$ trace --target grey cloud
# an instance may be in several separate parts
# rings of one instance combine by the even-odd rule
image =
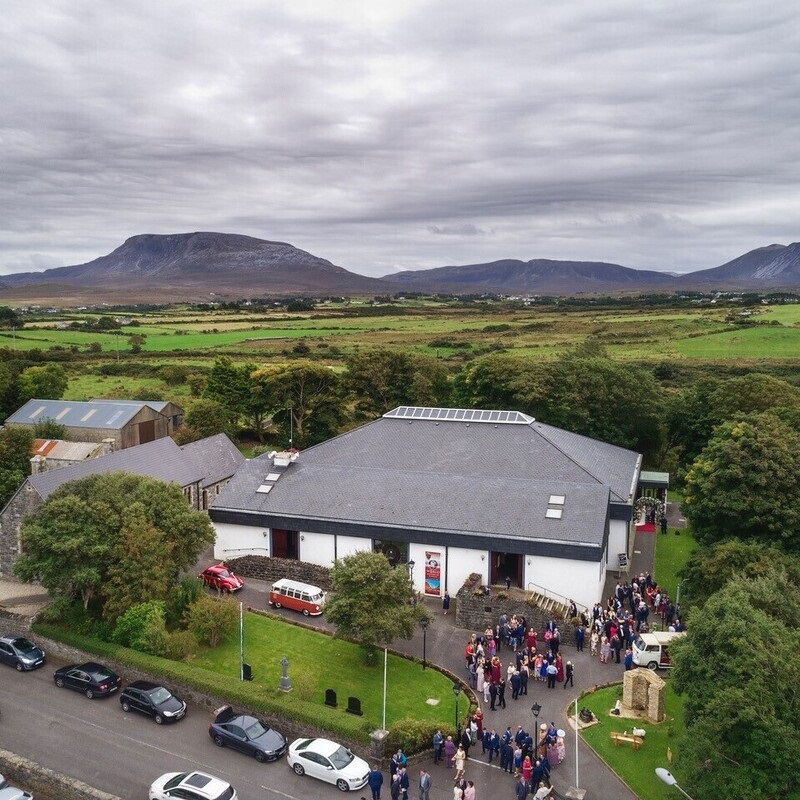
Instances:
[[[353,1],[227,2],[98,4],[89,0],[12,1],[6,4],[0,43],[0,273],[84,261],[110,251],[131,234],[220,229],[285,241],[366,274],[511,257],[607,260],[646,268],[685,269],[713,266],[756,246],[796,240],[800,210],[800,139],[795,135],[800,101],[795,89],[800,63],[800,28],[796,4],[781,0],[760,7],[736,0],[720,3],[611,0],[545,4],[511,0],[496,8],[471,0],[460,4],[438,0],[366,5]]]

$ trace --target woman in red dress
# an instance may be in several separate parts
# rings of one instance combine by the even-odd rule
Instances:
[[[555,661],[556,669],[557,667],[556,680],[560,683],[562,683],[564,679],[564,667],[562,657],[559,652],[556,656]]]

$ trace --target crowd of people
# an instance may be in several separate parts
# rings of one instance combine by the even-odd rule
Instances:
[[[472,759],[480,757],[516,778],[515,790],[518,800],[532,796],[536,800],[542,800],[552,793],[551,770],[565,759],[564,732],[551,722],[529,732],[520,724],[514,733],[511,725],[501,732],[486,716],[528,695],[532,682],[547,688],[574,686],[575,665],[561,654],[562,634],[555,619],[549,620],[541,633],[530,626],[524,616],[501,614],[496,625],[471,636],[463,651],[468,684],[484,700],[484,705],[468,715],[456,736],[436,732],[432,740],[434,765],[452,771],[453,800],[477,800],[475,784],[466,775],[472,749]],[[666,629],[683,630],[679,608],[648,574],[641,574],[629,582],[619,582],[604,606],[600,601],[591,609],[580,611],[572,600],[567,615],[573,626],[576,652],[583,652],[587,646],[591,655],[604,663],[624,664],[626,669],[632,668],[631,648],[636,637],[650,629],[651,615],[659,615]],[[404,755],[401,749],[391,759],[390,793],[392,800],[407,800],[411,784]],[[428,800],[434,777],[422,768],[417,786],[420,800]],[[383,778],[377,767],[370,774],[369,784],[374,800],[379,800]],[[445,613],[450,609],[448,596],[442,606]]]

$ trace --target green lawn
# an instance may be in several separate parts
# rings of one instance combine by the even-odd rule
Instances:
[[[677,573],[680,569],[691,557],[692,551],[696,548],[697,544],[688,529],[681,529],[678,535],[675,528],[669,528],[667,535],[656,534],[656,545],[654,576],[658,583],[666,589],[673,601],[677,599],[678,578]]]
[[[675,800],[676,790],[665,785],[655,776],[655,767],[663,767],[669,769],[681,784],[682,774],[669,763],[668,751],[675,748],[675,740],[683,728],[683,702],[672,690],[668,678],[665,693],[665,710],[667,717],[665,721],[657,725],[630,719],[615,717],[608,713],[618,699],[622,697],[622,684],[602,689],[581,698],[578,706],[590,708],[601,722],[583,730],[581,735],[639,797],[651,800]],[[647,731],[642,747],[638,751],[626,744],[615,746],[609,734],[613,732],[630,732],[634,725]]]
[[[383,655],[381,651],[376,667],[366,667],[363,662],[363,652],[361,648],[348,642],[287,623],[279,619],[248,613],[244,625],[245,661],[253,667],[254,684],[261,684],[268,692],[279,685],[281,674],[280,660],[285,656],[289,662],[288,673],[295,691],[303,700],[322,704],[328,687],[336,691],[341,714],[345,714],[348,696],[360,698],[364,718],[373,728],[380,728],[382,723]],[[454,724],[454,700],[451,680],[438,671],[429,668],[423,671],[420,664],[389,654],[387,674],[387,727],[404,718],[428,721],[450,727]],[[192,661],[194,665],[219,673],[235,676],[239,674],[239,640],[236,636],[230,641],[205,652]],[[466,711],[466,698],[461,696],[460,711]],[[436,705],[426,702],[431,699],[438,701]]]

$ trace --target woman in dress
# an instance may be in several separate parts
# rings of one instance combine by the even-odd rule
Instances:
[[[463,778],[465,766],[466,754],[460,743],[456,751],[454,759],[456,772],[456,780]]]
[[[484,693],[484,663],[482,658],[478,662],[476,669],[476,689],[477,693],[482,694]]]
[[[526,756],[522,764],[521,769],[522,777],[526,784],[530,785],[533,767],[531,761],[530,756]]]
[[[600,650],[600,663],[608,663],[611,655],[611,647],[608,639],[604,634],[601,639]]]
[[[564,679],[564,666],[562,657],[560,653],[556,654],[555,663],[557,669],[556,678],[557,682],[563,683]]]
[[[540,665],[539,672],[539,679],[543,681],[547,681],[547,668],[549,665],[548,659],[543,657]]]
[[[597,629],[596,628],[592,630],[590,638],[590,651],[592,657],[597,656],[600,639]]]
[[[537,634],[533,627],[529,627],[526,638],[526,643],[529,653],[535,652],[537,648]]]

